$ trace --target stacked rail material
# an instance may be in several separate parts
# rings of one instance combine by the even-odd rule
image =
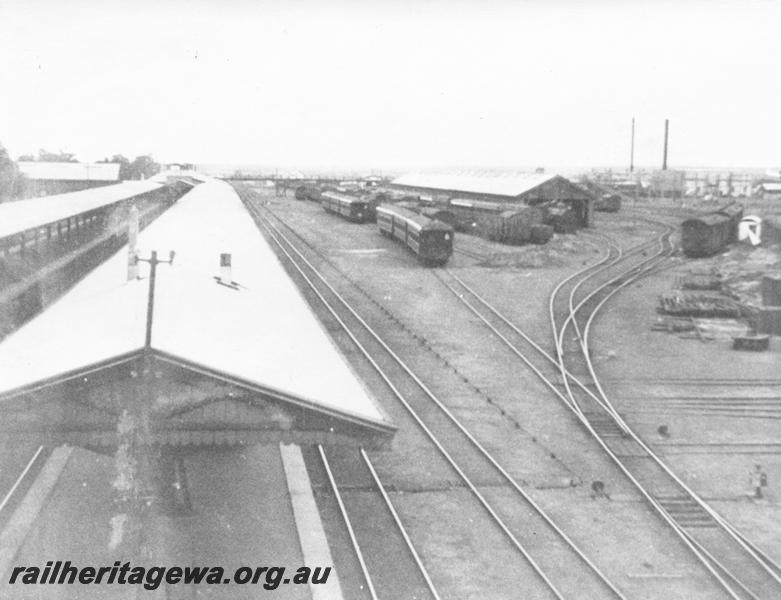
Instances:
[[[683,289],[694,290],[703,290],[718,291],[722,289],[722,278],[720,274],[716,272],[708,272],[702,273],[690,272],[681,277],[679,283],[679,287]]]
[[[326,211],[340,216],[348,220],[355,222],[362,223],[370,220],[369,209],[367,201],[357,197],[330,191],[326,191],[321,194],[321,205]]]
[[[722,250],[729,244],[737,240],[739,224],[743,216],[743,207],[738,204],[732,204],[704,216],[687,219],[681,224],[681,243],[683,251],[687,256],[694,257],[710,256]]]
[[[620,195],[616,194],[605,193],[597,198],[594,204],[594,210],[604,212],[618,212],[621,207],[621,199]]]
[[[660,296],[658,310],[664,314],[684,317],[711,318],[739,318],[751,315],[749,310],[741,304],[729,298],[695,294],[670,294]]]
[[[378,231],[383,235],[394,239],[407,246],[418,258],[423,263],[429,265],[444,265],[452,254],[454,233],[452,227],[437,220],[433,220],[409,210],[393,205],[382,205],[377,208],[377,217]]]

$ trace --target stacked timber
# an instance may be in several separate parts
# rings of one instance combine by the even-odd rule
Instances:
[[[738,318],[749,316],[750,312],[741,304],[729,298],[695,294],[671,294],[660,296],[658,309],[661,313],[670,315],[703,318]]]

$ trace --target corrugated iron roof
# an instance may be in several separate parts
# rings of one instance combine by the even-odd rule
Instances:
[[[253,222],[239,198],[227,183],[214,180],[197,186],[139,234],[137,251],[147,258],[154,249],[166,258],[170,249],[176,250],[175,263],[158,268],[151,344],[152,350],[178,361],[216,373],[229,381],[277,392],[301,405],[353,420],[393,428],[390,423],[329,336]],[[144,344],[149,265],[139,264],[140,279],[127,281],[127,247],[123,248],[84,278],[64,296],[0,343],[0,395],[10,395],[137,352]],[[218,284],[218,260],[224,251],[233,254],[233,276],[239,284],[235,287]]]
[[[17,162],[20,172],[30,179],[35,180],[86,181],[116,181],[119,179],[120,163],[92,163],[70,162],[42,162],[34,161],[26,162]]]
[[[434,174],[410,173],[393,180],[392,184],[420,188],[437,189],[490,195],[509,196],[517,196],[559,176],[552,174],[526,173],[522,174],[489,176],[465,174]]]

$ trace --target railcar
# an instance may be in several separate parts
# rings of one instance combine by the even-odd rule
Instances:
[[[335,192],[328,191],[322,193],[320,200],[322,207],[328,212],[339,215],[350,221],[361,223],[368,221],[370,217],[369,204],[367,200]]]
[[[454,233],[452,227],[448,224],[433,220],[409,210],[391,205],[382,205],[376,208],[378,229],[381,234],[394,239],[407,246],[418,258],[423,263],[429,265],[444,265],[452,254]]]
[[[603,195],[594,202],[594,210],[602,212],[618,212],[621,207],[621,198],[619,194],[610,194],[608,193]]]

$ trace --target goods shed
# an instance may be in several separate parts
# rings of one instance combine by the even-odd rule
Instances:
[[[409,174],[399,177],[392,181],[391,186],[398,190],[421,194],[442,194],[468,199],[530,205],[565,206],[574,212],[581,227],[587,227],[590,223],[593,200],[593,196],[586,190],[558,174],[527,173],[510,175],[434,174]]]

